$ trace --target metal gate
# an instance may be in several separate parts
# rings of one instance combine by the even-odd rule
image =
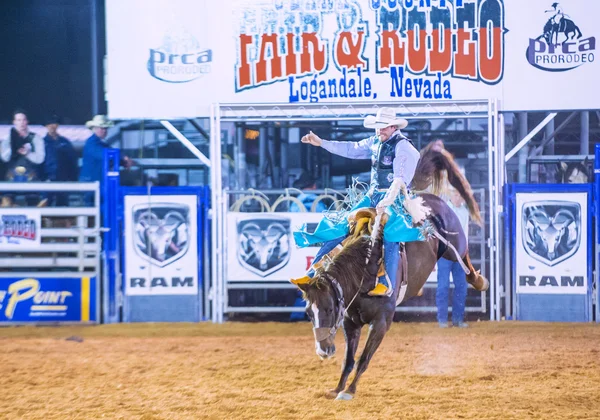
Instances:
[[[106,199],[104,204],[105,222],[109,229],[106,239],[107,271],[105,318],[108,322],[197,322],[205,319],[205,294],[204,278],[206,262],[209,196],[209,187],[119,187],[119,172],[106,167],[105,189]],[[119,150],[107,150],[105,160],[108,165],[119,165]]]
[[[489,262],[490,298],[490,319],[500,319],[500,303],[502,288],[506,286],[500,283],[500,250],[498,244],[498,238],[500,234],[501,190],[499,186],[503,185],[501,166],[504,158],[504,142],[503,118],[496,100],[487,101],[461,101],[426,103],[413,103],[402,105],[395,103],[359,104],[304,104],[300,105],[278,104],[212,104],[210,121],[211,145],[210,149],[211,167],[212,252],[211,289],[211,317],[213,322],[221,323],[229,309],[227,303],[228,286],[227,271],[227,252],[228,248],[227,235],[228,193],[222,189],[221,152],[221,122],[252,121],[262,122],[273,121],[301,121],[362,120],[366,115],[375,113],[379,107],[385,106],[395,108],[398,114],[407,119],[424,119],[442,116],[446,118],[488,118],[488,183],[489,187],[487,229],[488,227],[486,258]]]

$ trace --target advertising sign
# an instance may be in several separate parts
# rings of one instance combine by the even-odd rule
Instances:
[[[516,291],[520,294],[586,294],[588,289],[588,228],[588,198],[586,193],[516,193]]]
[[[500,99],[503,109],[514,111],[588,109],[600,108],[600,93],[591,88],[600,68],[596,56],[597,18],[600,14],[600,3],[587,0],[565,0],[557,4],[546,0],[330,0],[235,0],[224,2],[185,0],[127,1],[107,0],[107,81],[109,113],[112,118],[188,118],[208,115],[211,103],[245,104],[391,102],[397,103]]]
[[[313,262],[319,247],[297,248],[293,241],[292,231],[307,222],[309,232],[312,225],[316,227],[324,214],[307,212],[297,213],[241,213],[229,212],[227,222],[227,238],[228,242],[227,265],[227,281],[288,281],[292,278],[303,276]]]
[[[27,250],[39,248],[41,243],[40,235],[41,233],[41,213],[39,209],[13,208],[0,208],[0,252],[5,251],[10,251]]]
[[[127,195],[124,199],[125,223],[125,295],[194,295],[198,294],[197,195],[173,195],[145,196]]]
[[[97,286],[95,277],[71,278],[67,277],[59,278],[41,278],[0,278],[0,323],[73,322],[97,322]]]

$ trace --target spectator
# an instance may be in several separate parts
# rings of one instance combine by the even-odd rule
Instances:
[[[40,178],[40,165],[44,162],[45,154],[44,143],[41,137],[34,133],[29,131],[27,115],[23,110],[16,110],[13,114],[13,126],[10,131],[9,137],[3,140],[0,146],[0,154],[1,158],[6,164],[6,172],[3,179],[7,181],[21,182],[38,181]],[[13,202],[12,196],[4,196],[2,206],[12,206]],[[31,197],[27,197],[28,205]]]
[[[450,273],[452,273],[454,288],[452,303],[452,324],[457,327],[468,327],[468,324],[464,322],[464,317],[466,301],[467,289],[466,275],[459,263],[442,258],[440,258],[437,263],[438,271],[438,279],[436,295],[437,319],[440,327],[445,329],[448,325],[448,311],[449,281]],[[459,218],[463,230],[468,242],[469,211],[459,192],[450,186],[449,191],[450,199],[446,202]]]
[[[305,190],[316,190],[316,182],[307,172],[303,172],[297,180],[293,182],[293,187],[298,189]],[[305,207],[307,211],[311,211],[312,206],[318,195],[308,192],[302,192],[297,198],[302,202]],[[326,205],[321,201],[317,203],[316,212],[320,213],[326,211],[327,209]],[[300,210],[299,206],[295,203],[290,204],[290,212],[299,212]]]
[[[76,152],[70,141],[57,133],[60,122],[58,116],[54,115],[46,121],[47,134],[44,138],[46,156],[43,167],[43,180],[57,182],[76,182],[78,179],[78,157]],[[65,193],[49,194],[50,201],[55,205],[62,206],[68,206],[68,195]]]
[[[115,125],[104,115],[95,115],[92,120],[87,122],[86,126],[91,129],[93,133],[86,141],[83,151],[82,167],[80,173],[79,180],[83,182],[92,182],[97,181],[102,182],[103,178],[103,162],[104,150],[111,147],[105,141],[109,128]],[[126,156],[121,159],[121,164],[127,168],[131,167],[133,162]],[[89,196],[86,201],[90,204]]]

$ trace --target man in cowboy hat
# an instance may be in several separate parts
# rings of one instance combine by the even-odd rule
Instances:
[[[324,140],[312,132],[304,136],[300,141],[316,146],[322,147],[332,153],[351,159],[371,159],[372,163],[370,188],[367,194],[369,202],[360,206],[377,206],[378,213],[387,212],[394,215],[393,222],[398,224],[392,241],[389,241],[384,229],[385,266],[387,274],[379,279],[374,289],[368,293],[373,296],[390,296],[395,286],[396,273],[399,262],[399,242],[404,242],[422,239],[418,230],[405,221],[406,213],[400,214],[391,207],[400,193],[403,192],[403,206],[411,217],[413,223],[420,223],[426,216],[426,210],[415,200],[408,197],[407,187],[413,178],[420,155],[414,146],[400,131],[409,123],[404,119],[397,116],[393,108],[384,107],[378,110],[377,114],[367,116],[362,125],[376,130],[375,135],[357,142],[346,142]],[[314,263],[338,245],[344,238],[331,238],[329,232],[319,237],[318,226],[313,235],[303,232],[295,232],[295,238],[298,246],[305,246],[319,240],[326,242],[315,258]],[[311,269],[308,274],[310,278],[315,272]]]
[[[95,115],[92,120],[86,122],[86,127],[92,130],[93,134],[87,139],[83,149],[82,167],[80,173],[79,180],[85,182],[102,181],[103,177],[103,154],[105,149],[111,147],[105,141],[109,128],[115,124],[104,115]],[[126,156],[121,159],[121,164],[126,167],[131,167],[132,161]]]

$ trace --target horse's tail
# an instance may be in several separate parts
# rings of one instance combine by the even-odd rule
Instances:
[[[481,226],[482,222],[479,207],[474,197],[470,184],[460,170],[451,153],[446,150],[441,146],[432,142],[423,149],[411,184],[413,189],[422,191],[428,189],[431,184],[433,194],[439,195],[443,193],[447,182],[455,188],[466,202],[471,218]]]

